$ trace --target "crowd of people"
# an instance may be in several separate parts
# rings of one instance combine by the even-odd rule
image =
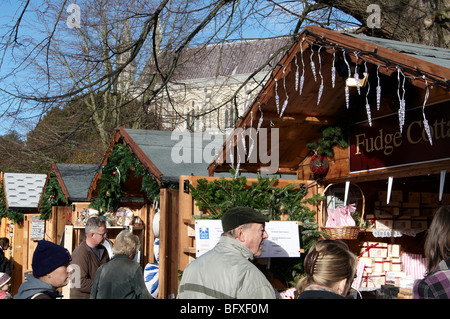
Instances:
[[[139,237],[127,230],[121,231],[115,240],[112,259],[103,244],[107,236],[107,227],[105,221],[98,217],[91,217],[87,222],[85,229],[85,239],[71,254],[63,247],[45,240],[39,241],[32,258],[32,274],[20,286],[17,294],[12,297],[9,291],[11,282],[11,266],[3,251],[9,248],[8,238],[0,238],[0,299],[54,299],[63,297],[60,293],[60,288],[66,286],[72,273],[77,272],[77,283],[71,287],[70,297],[76,299],[152,299],[144,281],[142,266],[133,260],[140,247]],[[179,286],[177,298],[182,299],[226,298],[243,299],[253,298],[260,299],[275,299],[281,297],[266,277],[253,262],[254,258],[260,256],[263,242],[268,236],[264,226],[268,219],[258,211],[245,207],[235,207],[224,213],[222,220],[223,234],[215,247],[189,264],[183,272]],[[300,299],[344,299],[348,295],[356,272],[358,259],[345,242],[338,240],[319,240],[310,249],[304,260],[305,276],[300,279],[296,288]],[[426,276],[414,284],[413,299],[448,299],[450,295],[450,206],[442,206],[436,213],[428,231],[424,248],[428,263]]]

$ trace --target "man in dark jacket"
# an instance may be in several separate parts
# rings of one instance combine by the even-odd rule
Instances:
[[[74,276],[75,280],[72,284],[70,291],[70,299],[89,299],[92,286],[96,271],[102,265],[110,260],[107,250],[103,245],[107,235],[106,222],[98,217],[92,217],[88,219],[85,228],[85,240],[72,252],[72,265],[75,271]]]

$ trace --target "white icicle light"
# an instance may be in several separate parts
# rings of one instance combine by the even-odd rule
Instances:
[[[346,104],[347,110],[349,107],[349,88],[346,84],[345,87],[345,94]],[[345,51],[343,51],[343,56],[345,64],[346,63],[348,70],[348,77],[352,76],[351,75],[351,70],[349,65],[345,56]]]
[[[426,131],[428,139],[429,139],[430,145],[434,145],[432,143],[432,137],[430,127],[427,119],[425,117],[423,121],[425,131]]]
[[[336,73],[335,62],[335,50],[333,47],[333,63],[331,68],[332,84],[332,88],[336,87],[335,86]]]
[[[405,101],[401,101],[401,105],[398,111],[399,120],[400,132],[401,134],[402,132],[405,120],[405,115],[404,104],[403,102]]]
[[[297,59],[297,55],[295,55],[295,63],[296,67],[295,78],[295,90],[298,91],[299,79],[299,69]]]
[[[345,86],[345,92],[346,106],[348,110],[349,107],[349,87],[347,86]]]
[[[355,79],[357,91],[360,96],[360,89],[359,74],[358,75],[357,70],[355,70],[354,79]]]
[[[279,117],[281,118],[288,104],[288,97],[287,97],[283,104],[282,109],[280,113],[280,116]]]
[[[381,89],[379,73],[379,66],[377,66],[377,75],[378,83],[376,89],[376,94],[377,106],[377,110],[381,109],[380,108],[381,102]]]
[[[247,160],[249,161],[254,148],[255,141],[254,140],[252,136],[253,130],[252,128],[249,135],[250,143],[249,150]],[[251,126],[249,127],[253,128],[253,111],[250,112],[251,120],[250,119]]]
[[[257,98],[258,107],[261,115],[259,119],[257,127],[256,134],[257,135],[260,129],[263,122],[263,111],[261,109],[259,98]]]
[[[286,67],[283,71],[283,86],[285,93],[286,98],[283,104],[282,109],[279,115],[280,119],[281,118],[283,113],[287,106],[288,102],[288,94],[286,88],[286,74],[285,76]]]
[[[399,124],[400,132],[402,133],[403,128],[405,120],[405,102],[400,95],[400,70],[397,66],[397,70],[398,86],[397,93],[399,101],[399,111],[398,109]]]
[[[334,66],[331,68],[332,84],[332,88],[336,87],[335,86],[336,72],[336,68]]]
[[[311,47],[310,64],[312,72],[314,77],[314,81],[317,82],[317,77],[316,73],[315,64],[313,60],[313,54],[314,52],[312,46]]]
[[[426,92],[425,91],[425,96],[423,104],[422,113],[423,111],[423,121],[424,127],[428,137],[431,146],[432,145],[433,145],[432,141],[432,137],[430,127],[425,115],[425,106],[429,96],[429,91],[426,78],[424,74],[423,77],[423,78],[425,82]]]
[[[277,111],[278,115],[279,113],[279,102],[278,87],[278,83],[276,78],[275,81],[275,94],[276,92],[275,96]]]
[[[300,79],[300,82],[299,95],[303,94],[302,93],[303,88],[304,84],[304,78],[305,80],[303,73]]]
[[[358,52],[355,51],[354,53],[356,58],[355,72],[354,77],[356,84],[358,95],[360,95],[360,85],[359,81],[358,66]]]
[[[377,86],[376,89],[376,94],[377,106],[377,110],[381,109],[380,108],[381,100],[381,86]]]
[[[370,106],[368,99],[368,97],[370,90],[370,83],[367,79],[367,84],[366,101],[366,110],[368,121],[371,128],[372,126],[372,122]],[[368,77],[368,75],[367,63],[365,60],[364,64],[365,68],[365,75],[366,73]]]
[[[303,94],[302,93],[304,83],[304,79],[305,67],[303,57],[303,41],[305,41],[305,38],[303,38],[300,45],[301,51],[301,56],[302,70],[302,74],[300,79],[299,90],[299,95]]]
[[[372,122],[371,115],[370,104],[368,103],[366,103],[366,110],[368,121],[371,128],[372,126]]]
[[[247,154],[247,150],[245,138],[245,134],[242,134],[241,132],[241,141],[243,146],[244,154],[244,155]],[[246,129],[245,124],[243,129],[244,133]]]
[[[320,52],[322,48],[321,46],[318,51],[319,67],[319,74],[321,79],[321,83],[319,89],[317,103],[317,105],[319,105],[324,88],[323,81],[323,77],[321,69],[322,69],[322,66]]]
[[[319,88],[317,103],[317,105],[319,105],[321,98],[323,92],[324,86],[322,83]]]

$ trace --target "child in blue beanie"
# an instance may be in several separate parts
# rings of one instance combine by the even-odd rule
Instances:
[[[28,276],[25,282],[21,284],[17,293],[14,297],[14,299],[58,299],[63,297],[56,289],[66,286],[70,275],[72,271],[72,266],[70,266],[71,258],[70,253],[63,247],[45,240],[40,240],[33,255],[32,263],[33,275]]]

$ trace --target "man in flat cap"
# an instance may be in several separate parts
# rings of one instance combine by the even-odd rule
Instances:
[[[262,272],[251,262],[253,258],[261,255],[263,241],[268,237],[264,223],[269,221],[265,216],[253,209],[245,207],[236,207],[230,209],[223,214],[222,222],[223,234],[215,247],[189,264],[183,273],[178,292],[177,298],[182,299],[208,298],[223,299],[231,298],[236,299],[248,299],[252,298],[263,299],[274,299],[280,297]]]

